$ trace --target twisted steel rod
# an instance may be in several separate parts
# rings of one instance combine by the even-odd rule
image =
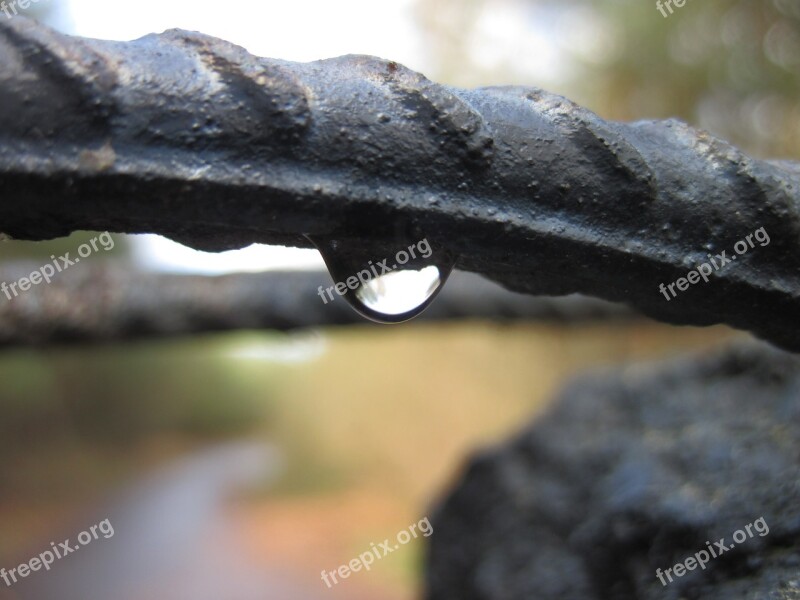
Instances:
[[[124,43],[67,37],[19,16],[0,27],[0,230],[13,238],[48,239],[82,229],[158,233],[203,250],[224,250],[256,242],[311,247],[306,235],[339,239],[342,254],[360,254],[369,246],[394,251],[396,239],[423,233],[457,255],[457,267],[482,274],[513,290],[538,295],[581,293],[630,304],[654,318],[674,323],[700,325],[723,323],[748,330],[788,349],[800,350],[800,167],[797,163],[753,160],[727,144],[676,121],[611,123],[566,100],[538,89],[515,87],[464,90],[438,85],[394,62],[356,55],[304,64],[254,57],[238,46],[206,36],[177,30]],[[731,258],[735,245],[761,227],[771,238],[767,246],[754,245],[703,281],[683,286],[687,272],[724,252]],[[659,286],[672,283],[671,293],[664,294]]]

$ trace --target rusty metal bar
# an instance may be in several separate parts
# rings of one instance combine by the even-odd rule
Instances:
[[[318,294],[318,288],[330,286],[330,277],[324,272],[282,272],[217,276],[177,275],[145,272],[113,260],[87,263],[59,274],[47,285],[39,285],[15,296],[6,286],[7,293],[0,292],[0,348],[24,346],[95,342],[117,342],[134,339],[169,337],[210,332],[263,329],[289,331],[312,327],[374,325],[354,312],[343,298],[325,302]],[[616,304],[579,296],[560,298],[533,297],[510,292],[474,274],[457,272],[453,275],[437,301],[417,319],[426,323],[480,319],[496,322],[525,321],[569,322],[617,320],[621,322],[635,320],[635,314]],[[15,281],[36,271],[40,265],[28,262],[0,265],[0,282]]]
[[[235,45],[199,34],[176,30],[124,43],[71,38],[19,17],[0,26],[0,230],[17,239],[47,239],[81,229],[158,233],[203,250],[223,250],[258,242],[310,247],[305,234],[349,240],[341,251],[357,253],[365,243],[391,248],[398,230],[423,232],[458,256],[457,267],[484,275],[515,291],[556,296],[576,292],[629,303],[654,318],[680,324],[730,323],[788,348],[800,351],[800,165],[753,160],[725,143],[677,122],[610,123],[558,96],[533,88],[456,89],[438,85],[391,61],[356,55],[304,64],[254,57]],[[763,226],[770,245],[753,247],[729,265],[671,298],[658,290],[724,250],[730,258],[735,244]]]

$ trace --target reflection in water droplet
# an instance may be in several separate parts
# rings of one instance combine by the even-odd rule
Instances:
[[[433,265],[419,270],[411,270],[395,271],[369,281],[365,285],[361,285],[355,292],[356,298],[371,310],[385,315],[402,315],[410,312],[427,301],[437,290],[440,286],[440,276],[438,268]]]
[[[361,240],[346,241],[307,236],[320,251],[334,281],[344,293],[332,292],[325,299],[342,295],[357,312],[369,319],[381,323],[400,323],[418,316],[430,305],[443,287],[452,270],[455,261],[448,251],[424,238],[418,242],[399,241],[390,248],[378,250],[366,249]]]

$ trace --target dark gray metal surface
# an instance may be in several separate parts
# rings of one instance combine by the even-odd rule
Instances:
[[[423,233],[458,255],[457,267],[483,274],[517,292],[553,295],[577,292],[629,303],[654,318],[674,323],[704,325],[722,322],[749,330],[787,348],[800,351],[800,165],[753,160],[721,141],[676,122],[609,123],[560,97],[532,88],[455,89],[437,85],[393,62],[358,55],[304,64],[253,57],[237,46],[199,34],[176,31],[123,43],[69,38],[18,16],[0,26],[0,230],[14,238],[47,239],[81,229],[159,233],[199,249],[222,250],[258,242],[310,247],[304,234],[341,238],[345,252],[360,253],[366,245],[396,252],[396,238]],[[719,272],[668,301],[658,290],[722,251],[764,226],[772,243],[755,248]]]

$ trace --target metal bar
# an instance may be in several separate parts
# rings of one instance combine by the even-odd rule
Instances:
[[[47,239],[81,229],[158,233],[204,250],[223,250],[258,242],[310,247],[305,234],[349,240],[341,252],[358,253],[363,245],[384,246],[391,253],[398,228],[423,232],[458,256],[457,267],[480,273],[513,290],[536,295],[586,294],[628,303],[654,318],[673,323],[700,325],[724,323],[750,331],[787,348],[800,351],[800,165],[753,160],[727,144],[675,121],[610,123],[560,97],[533,88],[456,89],[438,85],[393,62],[358,55],[303,64],[254,57],[235,45],[196,33],[173,31],[123,43],[70,38],[21,17],[0,24],[0,230],[16,239]],[[725,250],[730,258],[735,244],[763,226],[770,245],[755,245],[728,265],[673,297],[658,291]]]
[[[354,312],[343,298],[338,297],[332,302],[317,295],[319,286],[328,287],[331,282],[327,272],[240,274],[213,277],[205,276],[160,274],[142,271],[112,260],[88,262],[59,274],[47,285],[40,285],[16,296],[0,294],[0,348],[27,346],[95,342],[115,342],[136,339],[179,336],[210,332],[265,329],[287,331],[313,327],[373,325]],[[541,298],[512,293],[474,274],[454,273],[437,301],[417,319],[426,323],[480,319],[499,322],[520,321],[574,322],[583,321],[633,321],[635,314],[618,305],[579,296],[563,298]],[[0,281],[15,281],[37,270],[40,265],[24,262],[0,265]]]

